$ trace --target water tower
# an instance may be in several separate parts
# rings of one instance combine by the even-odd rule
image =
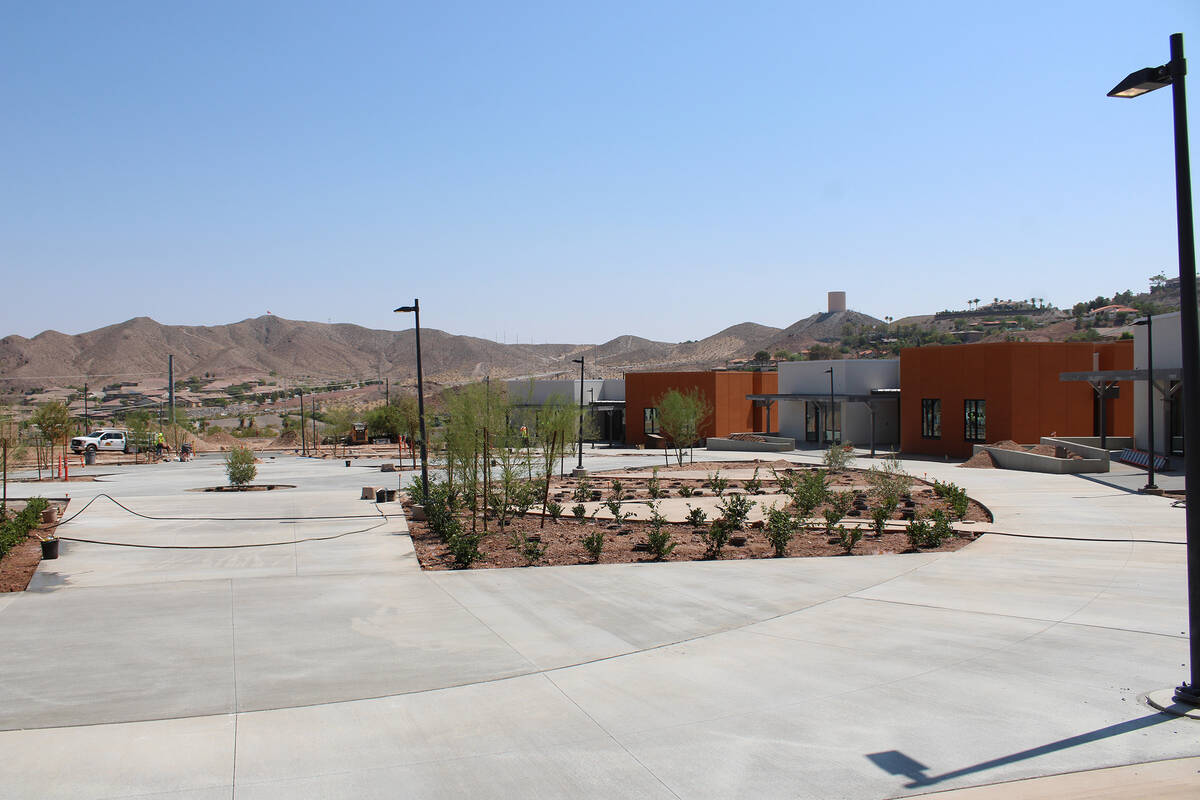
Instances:
[[[827,293],[828,303],[828,312],[830,313],[846,311],[846,291],[831,291]]]

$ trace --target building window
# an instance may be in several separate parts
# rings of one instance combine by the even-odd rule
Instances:
[[[659,421],[657,408],[644,408],[643,430],[645,435],[659,434]]]
[[[964,401],[964,440],[971,442],[986,442],[986,401],[981,399],[969,399]]]
[[[922,438],[931,439],[941,439],[941,399],[922,399]]]

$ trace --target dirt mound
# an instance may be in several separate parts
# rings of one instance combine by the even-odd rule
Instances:
[[[219,429],[205,436],[204,442],[212,448],[224,450],[240,445],[240,441],[222,429]]]
[[[982,450],[958,466],[965,468],[980,468],[991,469],[998,468],[995,462],[989,451]]]
[[[267,447],[274,448],[292,448],[300,446],[300,436],[293,430],[286,431],[271,442]]]

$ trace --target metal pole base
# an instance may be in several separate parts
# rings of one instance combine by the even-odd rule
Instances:
[[[1189,704],[1200,708],[1200,691],[1195,687],[1185,682],[1175,689],[1173,699],[1177,702]]]
[[[1139,490],[1140,493],[1147,494],[1157,495],[1161,496],[1163,494],[1163,490],[1154,484],[1148,484]]]

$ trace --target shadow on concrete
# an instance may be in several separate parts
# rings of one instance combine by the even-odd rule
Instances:
[[[928,787],[942,782],[1049,754],[1081,745],[1137,731],[1173,719],[1169,714],[1157,713],[1070,737],[1029,749],[937,775],[926,775],[928,767],[899,751],[886,751],[865,755],[871,762],[889,774],[903,776],[910,781],[903,788]]]

